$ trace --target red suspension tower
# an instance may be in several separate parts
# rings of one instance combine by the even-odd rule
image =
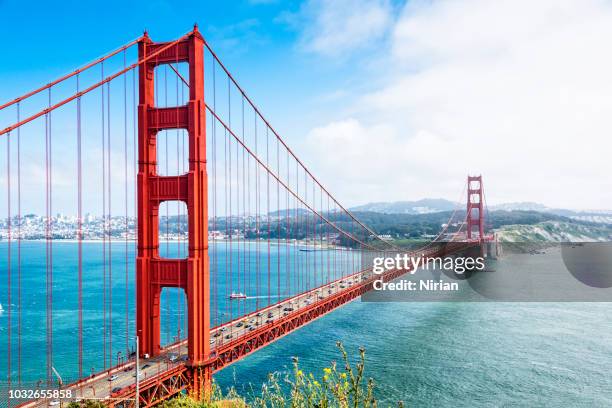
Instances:
[[[160,353],[160,295],[163,287],[179,287],[185,291],[187,302],[188,352],[192,391],[195,396],[201,396],[206,384],[210,384],[211,372],[203,366],[209,356],[210,320],[210,293],[208,243],[208,209],[206,159],[206,119],[204,99],[204,41],[196,26],[189,36],[169,47],[169,43],[153,43],[146,34],[139,43],[139,60],[143,59],[164,47],[168,48],[139,66],[138,146],[139,156],[137,185],[138,209],[137,305],[137,331],[139,338],[140,354],[154,356]],[[188,217],[188,256],[184,259],[169,259],[160,257],[158,216],[160,203],[173,200],[186,202]],[[161,176],[157,174],[157,134],[164,129],[187,129],[189,149],[189,173],[176,176]],[[185,61],[189,66],[189,100],[186,106],[167,107],[161,108],[155,106],[155,67],[165,64],[177,64]]]
[[[478,176],[468,176],[467,183],[468,181],[467,192],[467,239],[469,240],[473,238],[474,231],[474,227],[478,226],[478,238],[480,241],[484,240],[484,211],[483,196],[482,175]]]

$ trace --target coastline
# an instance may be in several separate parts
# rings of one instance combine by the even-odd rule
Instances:
[[[120,238],[108,240],[98,239],[84,239],[80,241],[76,239],[71,238],[69,239],[50,239],[54,243],[85,243],[89,244],[96,243],[120,243],[124,244],[127,240]],[[350,248],[332,245],[321,246],[320,244],[313,244],[301,241],[291,241],[290,245],[296,244],[301,247],[305,247],[312,250],[313,248],[318,250],[325,249],[343,249],[352,250]],[[226,239],[217,239],[213,240],[209,240],[209,243],[255,243],[268,243],[267,239],[255,240],[234,239],[230,240]],[[40,243],[46,243],[47,239],[12,239],[10,244],[15,244],[20,241],[23,243],[35,242]],[[186,243],[188,239],[160,239],[160,245],[167,242],[178,243]],[[286,242],[282,239],[280,245],[276,239],[272,239],[268,241],[271,246],[283,246]],[[126,242],[136,244],[137,240],[133,238],[129,238]],[[0,240],[0,244],[7,243],[10,241],[6,239]]]

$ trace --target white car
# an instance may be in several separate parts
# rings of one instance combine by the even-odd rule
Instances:
[[[113,381],[119,378],[119,376],[115,374],[113,375],[107,379],[109,380],[107,381]]]

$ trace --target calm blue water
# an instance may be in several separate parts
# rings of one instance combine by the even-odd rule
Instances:
[[[612,407],[612,383],[609,372],[612,362],[612,303],[363,303],[356,301],[292,334],[219,373],[215,378],[224,387],[233,385],[246,392],[261,385],[269,372],[282,371],[291,366],[291,356],[298,356],[304,370],[318,373],[333,360],[340,359],[334,343],[341,339],[351,354],[356,356],[359,345],[367,348],[366,374],[377,380],[377,397],[383,406],[402,400],[409,406],[444,407],[550,406],[559,407]],[[24,252],[28,254],[22,266],[23,378],[34,380],[45,376],[45,252],[44,243],[24,243]],[[76,244],[56,243],[54,247],[54,365],[66,379],[76,374],[77,326],[77,301],[75,281]],[[87,262],[84,269],[85,367],[101,369],[103,365],[101,287],[101,244],[84,244]],[[125,311],[125,257],[123,243],[113,244],[113,354],[125,348]],[[168,291],[162,303],[162,340],[171,340],[177,331],[178,292]],[[217,243],[211,263],[218,268],[218,293],[225,294],[230,286],[223,284],[225,264],[229,264],[231,249]],[[6,378],[6,311],[0,317],[0,375]],[[224,296],[219,295],[220,320],[230,318],[231,314]],[[318,255],[297,251],[289,253],[289,258],[305,264],[305,257]],[[128,295],[130,333],[133,333],[133,293],[130,288]],[[271,256],[270,264],[287,264],[286,252]],[[4,266],[0,278],[2,296],[6,296],[6,272]],[[283,296],[299,287],[298,282],[281,287]],[[267,293],[260,293],[263,298],[250,300],[247,309],[255,306],[255,302],[267,302]],[[350,267],[348,262],[337,262],[337,273]],[[128,287],[133,287],[133,272],[128,270]],[[248,275],[252,281],[246,286],[252,292],[256,276]],[[301,280],[305,284],[307,272],[302,267]],[[12,348],[14,369],[16,364],[16,348]],[[272,282],[278,278],[271,269]],[[6,299],[1,297],[0,302],[6,308]],[[7,248],[0,246],[4,258]],[[232,289],[237,290],[237,282],[232,282]],[[310,284],[314,284],[314,276],[309,276]],[[267,266],[260,262],[260,267],[267,271]],[[6,265],[5,257],[0,264]]]
[[[301,251],[297,244],[276,246],[263,241],[258,243],[250,242],[218,242],[211,245],[210,257],[211,271],[211,325],[217,325],[322,284],[325,281],[351,273],[359,264],[359,253],[352,251]],[[102,370],[114,364],[135,347],[135,304],[134,243],[114,242],[110,247],[111,268],[108,267],[109,250],[100,242],[84,242],[83,247],[83,370],[85,374]],[[47,249],[44,242],[25,242],[21,243],[22,330],[22,380],[31,382],[46,378]],[[52,248],[53,260],[53,365],[61,374],[65,382],[78,378],[78,243],[55,241]],[[168,344],[186,336],[186,306],[183,291],[168,287],[161,293],[161,344]],[[12,314],[11,377],[16,380],[18,371],[18,290],[17,245],[13,242],[11,261]],[[8,297],[7,284],[8,242],[0,242],[0,302],[5,310],[0,315],[0,348],[2,356],[7,356],[8,336]],[[161,256],[178,257],[186,253],[185,243],[169,242],[160,244]],[[8,357],[1,357],[0,362],[0,377],[5,380],[8,366]],[[229,300],[229,295],[234,292],[244,292],[249,298],[245,301]],[[105,350],[104,337],[109,339]]]

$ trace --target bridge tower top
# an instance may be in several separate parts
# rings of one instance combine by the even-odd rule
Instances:
[[[467,215],[466,219],[467,229],[467,239],[470,240],[476,238],[475,232],[477,234],[477,238],[482,241],[485,237],[484,232],[484,208],[482,176],[467,176]],[[474,227],[478,227],[476,232]]]

